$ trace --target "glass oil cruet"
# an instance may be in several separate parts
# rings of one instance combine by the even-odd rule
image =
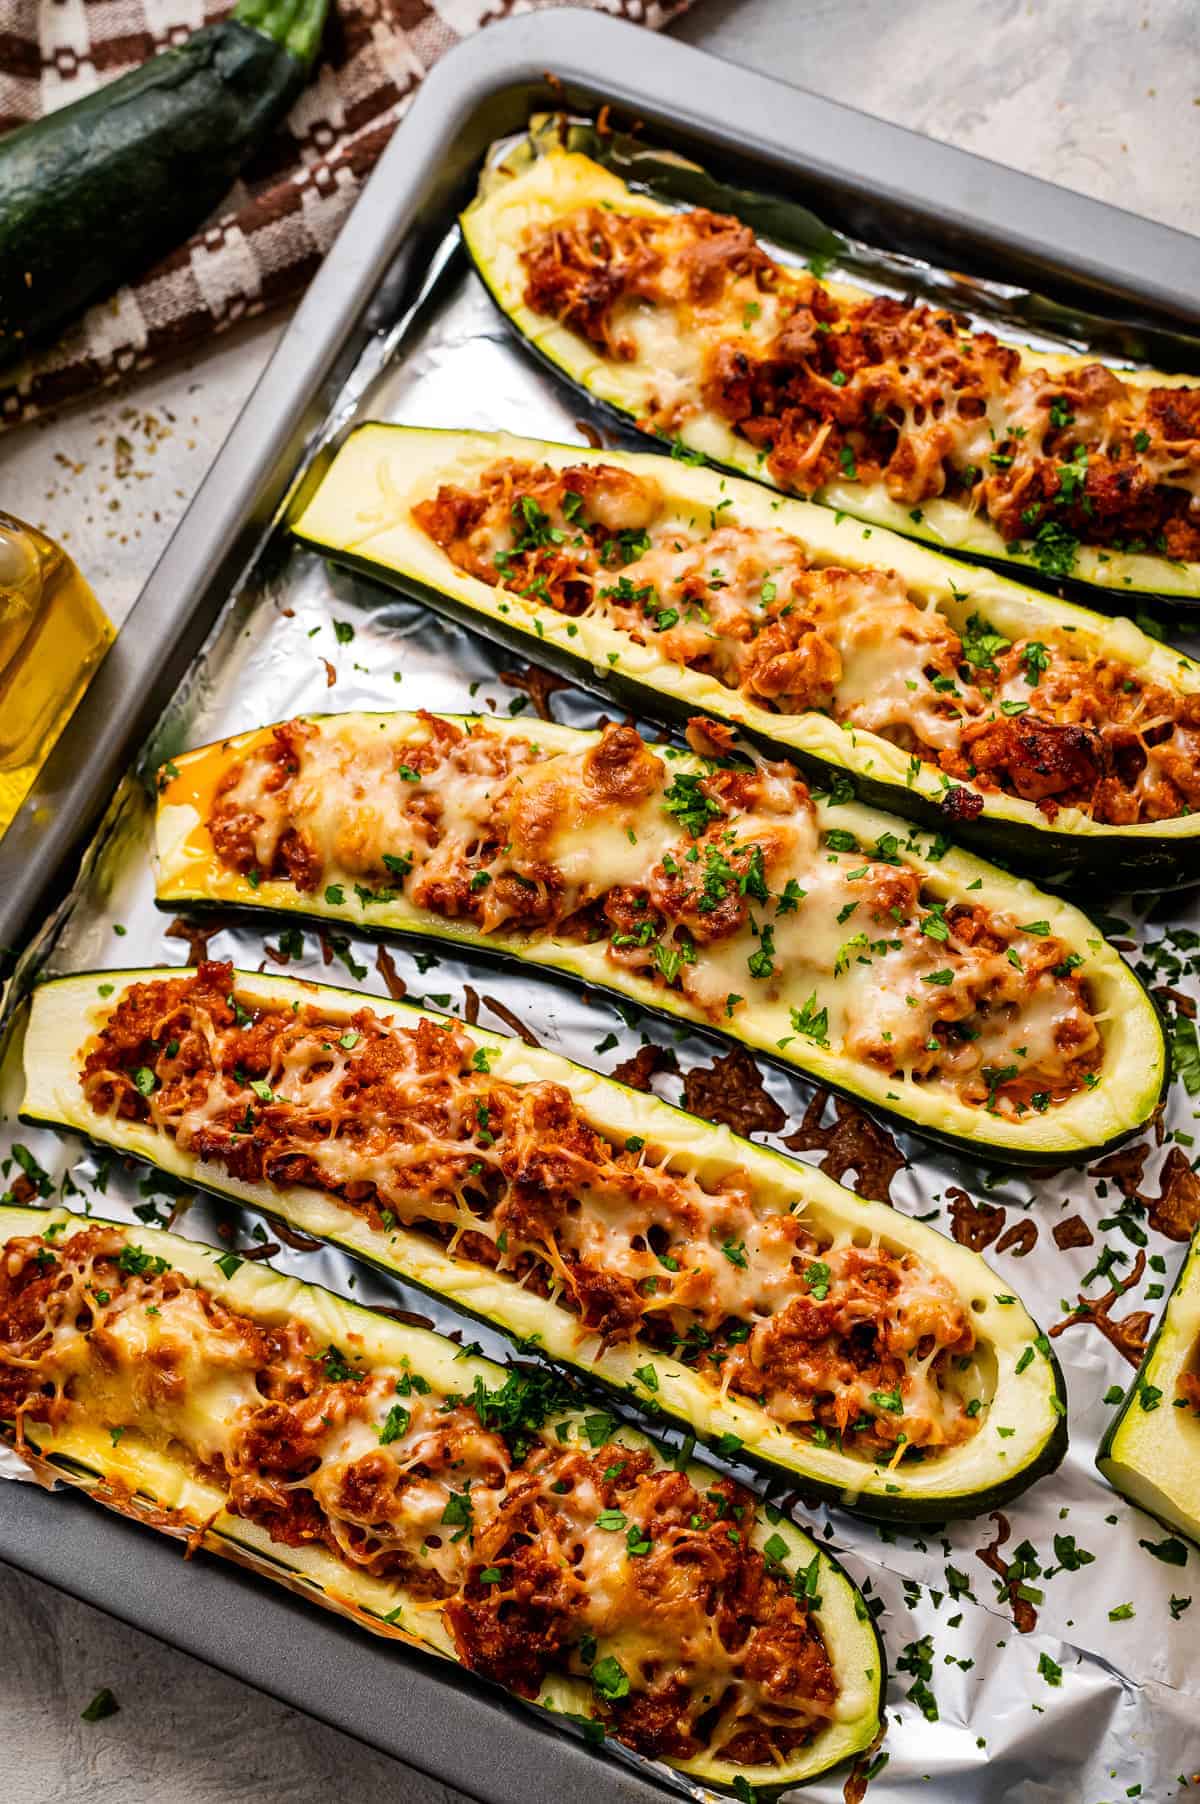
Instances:
[[[0,510],[0,836],[5,832],[114,637],[113,628],[91,589],[68,553],[40,530]]]

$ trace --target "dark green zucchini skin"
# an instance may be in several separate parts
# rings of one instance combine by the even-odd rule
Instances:
[[[996,1164],[1019,1169],[1057,1171],[1069,1162],[1062,1149],[1032,1151],[995,1145],[983,1135],[967,1138],[926,1123],[916,1124],[899,1112],[867,1101],[851,1087],[822,1077],[821,1087],[844,1097],[858,1108],[883,1117],[898,1128],[975,1162],[985,1158]],[[370,939],[414,941],[440,951],[456,949],[463,955],[502,968],[529,973],[531,965],[538,971],[535,955],[527,958],[503,946],[457,940],[450,924],[439,934],[389,926],[376,928],[365,922],[344,922],[310,912],[300,902],[284,911],[272,906],[269,913],[305,921],[313,932],[353,932]],[[156,900],[156,907],[168,914],[235,916],[250,923],[261,919],[268,906],[179,896]],[[1152,1114],[1106,1141],[1079,1149],[1076,1162],[1080,1168],[1117,1149],[1144,1130]],[[752,1056],[809,1085],[817,1082],[803,1069],[763,1047],[749,1047]],[[745,1044],[734,1035],[687,1020],[688,1036],[702,1037],[717,1050]],[[615,986],[587,978],[586,989],[611,997],[615,1003],[628,1009],[631,998]],[[578,984],[581,979],[548,966],[542,972],[552,980]],[[680,1017],[639,1002],[633,1005],[678,1026]],[[1165,1099],[1171,1077],[1170,1060],[1164,1056],[1164,1074],[1155,1108]],[[1161,1013],[1155,1005],[1155,1013],[1162,1033]]]
[[[57,331],[157,257],[173,249],[213,211],[241,169],[286,113],[307,82],[310,40],[295,33],[297,5],[256,12],[262,26],[235,16],[207,28],[94,93],[0,139],[0,364]],[[303,0],[310,20],[318,37],[327,0]]]
[[[1200,882],[1200,833],[1172,839],[1131,838],[1114,829],[1101,835],[1083,835],[995,819],[985,810],[974,819],[960,818],[916,791],[798,750],[756,727],[739,723],[739,731],[770,755],[796,764],[816,789],[828,788],[832,778],[851,780],[857,799],[946,835],[1004,868],[1034,877],[1043,887],[1070,892],[1086,887],[1090,895],[1163,890]],[[695,708],[624,672],[598,670],[590,660],[498,621],[420,580],[381,568],[371,561],[305,538],[293,528],[294,535],[327,559],[383,586],[398,589],[445,617],[525,659],[533,658],[569,681],[643,717],[680,729],[696,714]]]

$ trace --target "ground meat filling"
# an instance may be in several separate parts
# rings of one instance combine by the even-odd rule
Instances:
[[[402,1584],[417,1610],[439,1610],[464,1665],[531,1698],[555,1672],[592,1682],[592,1709],[623,1742],[648,1755],[681,1759],[705,1752],[736,1764],[771,1763],[808,1744],[835,1712],[839,1690],[805,1578],[751,1545],[757,1500],[728,1479],[714,1477],[707,1489],[614,1438],[612,1420],[591,1415],[559,1437],[552,1420],[562,1401],[547,1373],[512,1370],[498,1390],[477,1379],[470,1395],[439,1394],[414,1367],[369,1366],[344,1347],[317,1347],[298,1319],[265,1329],[137,1246],[130,1232],[96,1224],[72,1234],[13,1237],[0,1250],[0,1412],[24,1447],[37,1448],[39,1427],[63,1433],[86,1423],[133,1449],[143,1442],[162,1449],[226,1495],[229,1511],[259,1525],[277,1544],[322,1547],[345,1566]],[[198,1412],[185,1406],[196,1391],[217,1400]]]
[[[362,1008],[349,1026],[331,1023],[315,1008],[274,1008],[239,999],[231,966],[207,963],[190,975],[127,987],[82,1062],[83,1091],[98,1112],[154,1124],[182,1149],[250,1183],[319,1187],[386,1233],[401,1224],[552,1299],[611,1344],[638,1339],[679,1358],[809,1439],[888,1462],[926,1458],[973,1435],[982,1419],[965,1373],[975,1343],[969,1315],[951,1285],[914,1255],[817,1234],[802,1217],[757,1204],[748,1176],[736,1170],[708,1189],[661,1150],[640,1142],[615,1145],[581,1116],[566,1089],[546,1080],[515,1085],[489,1073],[487,1052],[456,1024],[401,1027]]]
[[[523,255],[526,306],[569,327],[614,360],[642,360],[658,371],[668,361],[646,320],[670,314],[677,339],[703,345],[698,367],[662,375],[645,424],[669,435],[701,411],[716,414],[763,454],[778,484],[809,495],[833,483],[882,483],[894,500],[912,509],[944,495],[976,510],[1011,544],[1026,542],[1049,575],[1070,574],[1079,544],[1200,561],[1200,386],[1138,388],[1098,362],[1062,373],[1028,366],[1015,349],[941,308],[892,298],[840,299],[815,277],[775,263],[738,220],[700,210],[654,219],[590,205],[526,231]]]
[[[774,713],[824,712],[840,724],[876,733],[951,778],[1032,801],[1051,819],[1066,805],[1106,824],[1126,825],[1178,817],[1200,805],[1200,697],[1169,689],[1116,660],[1091,654],[1065,631],[1010,642],[976,613],[960,633],[938,610],[914,597],[894,570],[812,567],[803,543],[785,532],[740,526],[727,510],[679,517],[655,481],[608,464],[550,467],[500,458],[469,489],[445,485],[412,510],[414,519],[460,569],[572,616],[602,619],[671,663],[699,671]]]
[[[219,860],[254,879],[277,878],[343,903],[352,890],[366,912],[395,899],[498,936],[542,933],[601,947],[611,964],[658,989],[682,995],[698,1014],[722,1027],[751,1007],[765,1006],[781,1037],[799,1034],[900,1079],[940,1087],[967,1105],[1013,1118],[1054,1107],[1094,1081],[1104,1050],[1083,974],[1082,961],[1041,920],[1026,924],[979,905],[941,902],[918,870],[902,864],[898,836],[884,833],[871,852],[849,832],[822,830],[808,790],[788,764],[680,770],[670,748],[652,748],[629,726],[610,726],[596,742],[549,752],[535,739],[421,715],[424,731],[349,717],[329,722],[301,720],[270,730],[229,764],[207,809],[206,826]],[[298,859],[308,874],[302,883],[290,873]]]

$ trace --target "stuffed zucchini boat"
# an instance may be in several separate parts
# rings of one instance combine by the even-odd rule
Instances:
[[[1108,368],[1086,354],[1045,352],[972,329],[950,311],[827,281],[776,260],[740,220],[701,209],[674,210],[580,153],[554,148],[530,160],[527,142],[513,159],[490,165],[461,223],[467,247],[494,300],[527,344],[581,390],[641,428],[779,488],[955,552],[1018,562],[1052,578],[1074,578],[1124,597],[1145,592],[1179,600],[1200,596],[1200,384],[1150,370]]]
[[[1140,1128],[1155,1110],[1166,1077],[1165,1043],[1156,1010],[1132,971],[1075,907],[863,806],[814,799],[788,764],[716,762],[645,741],[628,725],[591,733],[559,725],[425,714],[349,715],[295,719],[180,756],[160,772],[157,898],[163,908],[237,905],[343,921],[375,931],[414,933],[556,970],[741,1041],[950,1143],[1018,1164],[1089,1158]]]
[[[292,530],[335,560],[401,586],[453,617],[595,689],[673,723],[701,711],[747,730],[763,746],[798,758],[815,779],[854,784],[862,800],[935,825],[1055,885],[1097,880],[1108,889],[1154,889],[1200,878],[1200,666],[1134,626],[1060,601],[816,507],[673,460],[557,445],[499,434],[369,425],[351,434]]]
[[[0,1209],[0,1412],[9,1440],[40,1470],[74,1483],[114,1509],[249,1565],[375,1631],[445,1657],[551,1711],[597,1725],[634,1749],[718,1785],[782,1786],[810,1778],[869,1744],[877,1731],[884,1658],[867,1607],[841,1568],[801,1530],[711,1468],[665,1457],[643,1436],[582,1408],[550,1373],[473,1358],[443,1336],[392,1321],[323,1290],[171,1234],[56,1212]]]
[[[1061,1375],[1037,1326],[978,1255],[890,1208],[860,1199],[811,1169],[540,1049],[399,1003],[212,963],[195,970],[89,974],[54,980],[34,992],[25,1043],[24,1119],[68,1128],[337,1244],[663,1412],[720,1449],[799,1477],[829,1500],[874,1516],[932,1520],[996,1508],[1058,1463],[1067,1443]]]
[[[1112,1485],[1139,1506],[1200,1544],[1200,1234],[1194,1239],[1138,1374],[1120,1410],[1106,1432],[1097,1457],[1098,1467]]]

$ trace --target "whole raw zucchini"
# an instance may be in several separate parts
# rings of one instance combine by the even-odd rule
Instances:
[[[0,362],[13,359],[60,329],[154,259],[173,249],[213,211],[241,169],[279,123],[307,81],[323,30],[328,0],[242,0],[233,13],[100,89],[0,139]]]

